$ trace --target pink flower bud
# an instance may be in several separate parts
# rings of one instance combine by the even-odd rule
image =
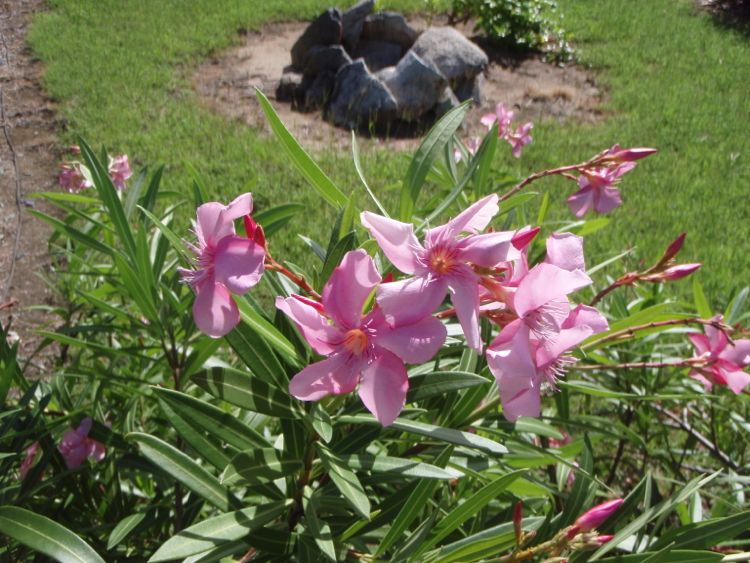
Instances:
[[[514,507],[513,516],[513,521],[516,545],[520,545],[522,543],[523,535],[522,527],[523,515],[523,503],[519,500]]]
[[[512,245],[518,250],[523,250],[536,236],[540,231],[540,227],[532,227],[528,226],[521,229],[515,233],[511,240]]]
[[[668,246],[663,256],[660,261],[661,263],[665,263],[673,258],[678,254],[682,247],[684,243],[687,233],[683,232]]]
[[[660,274],[661,279],[665,281],[673,281],[681,279],[688,276],[696,271],[701,267],[701,263],[691,263],[687,264],[681,264],[670,267]]]
[[[575,525],[579,531],[588,532],[598,527],[603,523],[622,505],[624,499],[615,499],[598,505],[587,511],[576,520]]]
[[[620,150],[619,146],[615,145],[614,150],[617,146],[617,150],[612,151],[611,157],[621,162],[632,162],[646,157],[656,153],[658,149],[650,148],[635,148]]]
[[[612,540],[614,536],[612,535],[600,535],[595,538],[595,542],[599,544],[600,545],[607,543]]]

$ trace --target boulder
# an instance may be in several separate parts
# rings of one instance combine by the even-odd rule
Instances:
[[[292,102],[296,100],[302,86],[303,78],[303,74],[292,71],[284,71],[280,80],[276,92],[276,100],[284,102]]]
[[[373,40],[361,40],[358,44],[353,54],[353,58],[363,58],[368,67],[371,72],[376,72],[386,67],[396,65],[401,58],[403,52],[401,46],[392,42]]]
[[[366,17],[373,12],[375,0],[362,0],[343,13],[342,20],[343,29],[342,42],[345,47],[349,52],[353,52],[360,38],[364,23]]]
[[[342,37],[342,14],[337,8],[330,8],[324,12],[308,26],[292,47],[291,52],[291,58],[293,67],[301,72],[304,68],[306,57],[310,49],[314,46],[340,44]]]
[[[424,61],[416,54],[410,50],[399,62],[391,76],[386,79],[385,83],[398,104],[398,117],[407,120],[415,120],[432,109],[447,86],[447,81],[435,66]]]
[[[341,45],[331,45],[327,46],[314,46],[308,50],[305,62],[303,74],[307,77],[313,77],[323,72],[331,72],[334,74],[343,66],[352,62],[352,60]]]
[[[467,39],[458,31],[451,27],[433,27],[426,30],[421,34],[412,47],[413,51],[424,60],[435,65],[447,80],[453,84],[462,79],[472,79],[484,70],[488,64],[488,57],[477,45]]]
[[[408,24],[402,15],[394,12],[380,12],[366,17],[362,30],[361,37],[362,40],[373,40],[386,41],[399,44],[404,52],[410,49],[419,35],[419,33]]]
[[[457,98],[461,101],[472,99],[476,105],[481,105],[484,101],[484,96],[483,92],[485,83],[484,74],[480,73],[471,79],[466,78],[457,80],[454,85],[453,90]]]
[[[330,71],[324,71],[317,75],[308,86],[305,91],[303,107],[303,111],[313,111],[321,109],[325,107],[329,101],[335,84],[335,73]]]
[[[381,82],[386,83],[394,74],[397,66],[389,66],[374,72],[375,75]]]
[[[363,59],[357,59],[352,63],[341,68],[337,74],[333,94],[326,115],[335,125],[351,128],[355,128],[371,124],[381,125],[386,124],[396,117],[397,103],[385,85],[373,75],[369,71]]]
[[[446,87],[438,98],[438,100],[433,109],[435,119],[439,119],[449,111],[454,108],[460,105],[460,101],[450,87],[446,86]]]

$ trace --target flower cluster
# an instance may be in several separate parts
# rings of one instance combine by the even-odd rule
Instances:
[[[715,384],[729,387],[735,394],[739,394],[750,382],[750,374],[745,372],[744,368],[750,365],[750,339],[739,339],[731,341],[725,332],[709,325],[705,327],[705,334],[693,333],[688,336],[696,351],[696,359],[703,360],[702,365],[698,365],[690,372],[690,376],[700,382],[710,391]],[[722,316],[716,316],[713,320],[721,323]]]
[[[507,141],[512,146],[512,153],[514,157],[520,158],[523,147],[531,143],[532,139],[530,133],[534,123],[529,122],[522,124],[513,130],[513,124],[514,112],[509,110],[501,102],[495,107],[495,112],[486,114],[479,121],[490,130],[496,123],[498,128],[498,137]]]
[[[58,179],[59,185],[71,193],[77,193],[84,189],[93,187],[93,183],[91,174],[89,170],[84,164],[77,160],[69,160],[61,163]],[[112,182],[118,190],[124,190],[128,179],[132,176],[132,171],[130,167],[128,156],[124,154],[123,155],[109,156],[108,170],[108,174]],[[80,153],[79,147],[75,145],[68,148],[72,154],[76,155]]]

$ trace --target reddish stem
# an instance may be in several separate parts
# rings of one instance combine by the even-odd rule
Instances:
[[[304,292],[314,299],[320,301],[321,297],[307,281],[303,276],[296,274],[278,262],[267,253],[265,263],[265,268],[271,271],[275,271],[285,276],[296,285]]]
[[[667,326],[677,326],[695,324],[699,324],[712,327],[723,332],[728,333],[732,331],[732,327],[720,321],[711,319],[703,319],[690,317],[685,319],[674,319],[662,321],[657,321],[635,326],[611,333],[582,347],[585,350],[594,348],[602,343],[614,340],[626,340],[634,335],[638,331]]]

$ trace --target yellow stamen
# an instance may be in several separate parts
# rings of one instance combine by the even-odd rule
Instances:
[[[361,329],[352,329],[345,334],[343,345],[347,350],[356,355],[361,355],[367,347],[368,341],[367,335]]]

